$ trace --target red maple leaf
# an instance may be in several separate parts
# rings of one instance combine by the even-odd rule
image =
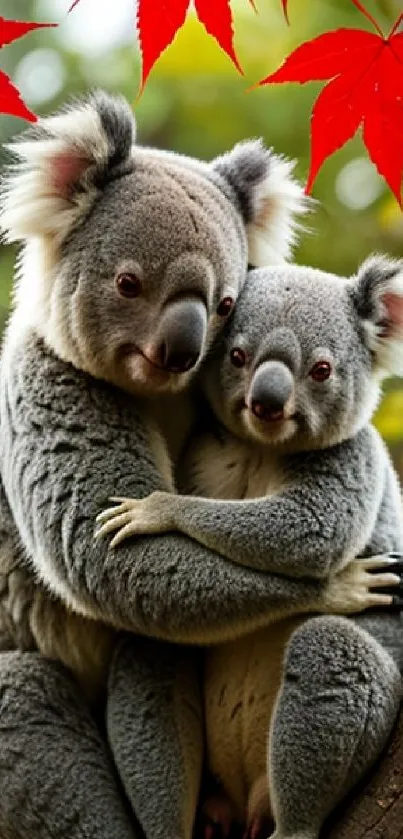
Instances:
[[[234,34],[232,24],[232,15],[229,0],[221,0],[212,5],[211,0],[194,0],[195,9],[199,19],[203,24],[207,32],[215,38],[221,47],[231,59],[240,73],[243,72],[236,55],[233,43]]]
[[[172,42],[176,34],[184,23],[190,6],[190,0],[138,0],[137,13],[137,25],[142,55],[142,70],[141,91],[144,87],[145,83],[152,68],[162,53]],[[213,36],[220,46],[230,58],[238,70],[242,72],[234,47],[233,41],[234,35],[230,0],[194,0],[195,9],[198,17],[208,33]],[[80,0],[74,0],[69,9],[69,13],[77,6]],[[252,6],[256,10],[254,0],[249,0]]]
[[[0,71],[0,113],[12,115],[34,122],[38,119],[32,111],[30,111],[22,100],[18,90],[12,83],[9,77],[2,71]],[[53,27],[58,24],[46,23],[22,22],[23,21],[7,20],[0,16],[0,48],[22,37],[28,33],[36,29]]]
[[[16,116],[34,122],[38,119],[35,114],[29,110],[22,100],[18,90],[12,83],[8,76],[4,72],[0,70],[0,113]]]
[[[157,3],[152,0],[138,0],[137,23],[142,59],[142,72],[141,89],[143,89],[148,76],[153,66],[164,50],[173,40],[177,32],[185,21],[189,5],[189,0],[161,0]]]
[[[389,35],[385,37],[376,22],[358,0],[351,1],[374,24],[377,34],[358,29],[340,29],[328,32],[298,47],[284,62],[278,70],[261,81],[260,85],[288,82],[303,83],[316,80],[330,80],[319,95],[313,106],[311,122],[311,161],[306,190],[310,191],[319,169],[327,157],[343,146],[362,127],[363,140],[371,159],[401,205],[401,186],[403,171],[403,32],[397,32],[403,18],[403,12],[398,18]]]
[[[139,0],[137,22],[143,61],[141,88],[142,90],[153,66],[161,54],[172,41],[184,22],[190,5],[190,0],[161,0],[157,3],[153,0]],[[227,54],[241,73],[242,71],[234,49],[233,42],[232,14],[230,7],[230,0],[195,0],[194,5],[198,17],[208,33],[214,37],[220,46]]]

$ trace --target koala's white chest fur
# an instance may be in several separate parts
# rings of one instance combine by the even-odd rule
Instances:
[[[244,819],[246,807],[252,814],[256,810],[270,811],[267,782],[267,751],[270,722],[282,677],[284,652],[286,644],[293,630],[300,622],[300,618],[287,618],[253,634],[213,648],[207,653],[204,684],[207,751],[209,769],[221,782],[233,805],[240,820]],[[272,495],[284,489],[287,481],[278,456],[271,450],[253,449],[225,432],[219,439],[210,434],[198,439],[186,457],[185,470],[187,481],[186,492],[214,498],[229,499],[245,499]]]
[[[291,633],[301,623],[301,618],[287,618],[267,628],[232,642],[212,648],[206,655],[204,687],[207,752],[209,769],[221,782],[235,809],[237,818],[243,822],[246,809],[251,817],[258,811],[269,815],[271,811],[267,782],[269,731],[275,703],[282,679],[284,652]]]
[[[205,497],[237,500],[272,495],[284,489],[286,481],[277,456],[269,450],[265,452],[257,448],[255,450],[230,435],[224,435],[219,439],[210,434],[198,439],[197,444],[186,459],[184,470],[186,477],[185,492]]]

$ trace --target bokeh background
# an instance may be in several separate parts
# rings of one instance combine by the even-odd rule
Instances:
[[[289,0],[290,28],[283,19],[280,0],[255,0],[260,14],[255,15],[249,0],[232,0],[238,54],[246,74],[242,78],[190,11],[185,25],[152,72],[141,100],[136,101],[140,75],[140,55],[136,41],[134,0],[82,0],[71,15],[66,16],[71,0],[1,0],[1,15],[9,18],[60,22],[60,28],[36,32],[0,51],[0,64],[18,86],[27,104],[39,115],[55,110],[69,96],[97,86],[124,93],[133,104],[138,122],[139,142],[169,148],[207,159],[226,150],[242,138],[262,136],[268,144],[298,160],[297,173],[304,181],[308,172],[310,108],[322,84],[272,86],[246,92],[247,88],[274,70],[295,46],[325,31],[343,26],[371,28],[349,0]],[[314,197],[319,201],[296,257],[297,261],[340,273],[354,273],[359,262],[371,252],[384,251],[403,257],[403,214],[367,156],[359,136],[325,163],[314,186]],[[403,480],[403,381],[390,380],[375,421],[391,449],[393,458]],[[15,249],[2,246],[0,250],[0,328],[5,324],[9,303]],[[402,0],[362,0],[387,34],[402,8]],[[3,142],[25,127],[25,122],[0,115],[0,138]]]

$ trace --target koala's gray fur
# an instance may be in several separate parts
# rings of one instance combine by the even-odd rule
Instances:
[[[93,539],[94,517],[112,493],[129,492],[139,499],[155,490],[173,489],[172,464],[183,446],[191,417],[188,398],[182,395],[223,325],[219,301],[234,302],[245,280],[247,263],[282,262],[288,255],[295,231],[294,215],[305,208],[301,190],[291,177],[291,165],[266,150],[259,141],[241,145],[210,165],[133,145],[134,120],[125,101],[97,93],[44,120],[12,146],[19,160],[2,184],[0,224],[8,240],[23,242],[12,315],[2,352],[0,390],[1,551],[0,664],[0,834],[3,839],[51,837],[124,838],[136,834],[136,822],[114,776],[116,767],[143,827],[154,837],[165,817],[177,837],[190,832],[202,755],[193,748],[201,729],[193,651],[179,646],[225,640],[269,622],[279,614],[317,608],[327,584],[315,579],[295,581],[240,567],[180,534],[141,538],[114,551]],[[96,721],[89,715],[86,698],[52,657],[71,668],[94,703],[106,682],[108,742],[101,746]],[[121,727],[118,713],[134,678],[140,702],[131,694],[133,714],[143,740],[137,745]],[[158,708],[165,734],[160,740],[143,738],[157,726],[155,695],[147,688],[149,652],[161,674]],[[175,695],[182,702],[184,680],[189,682],[190,712],[176,742]],[[167,784],[157,812],[151,781],[164,766]],[[137,289],[135,299],[123,298],[119,292],[122,277]],[[134,633],[177,643],[177,647],[142,641]],[[187,789],[188,767],[193,765],[192,784]],[[107,750],[111,749],[116,766],[112,770]]]
[[[402,606],[402,562],[390,567],[383,559],[352,560],[388,551],[403,551],[403,527],[400,489],[383,441],[369,422],[379,398],[381,377],[387,373],[403,373],[403,263],[377,257],[367,261],[350,281],[301,267],[288,266],[251,272],[233,315],[203,367],[201,379],[214,416],[210,432],[195,437],[182,463],[180,489],[202,497],[157,493],[140,501],[122,500],[116,508],[99,515],[103,534],[118,529],[115,545],[128,535],[177,530],[239,564],[298,578],[331,579],[319,611],[346,613],[392,601],[392,595],[372,588],[395,587],[395,602]],[[355,617],[355,623],[336,617],[311,618],[287,617],[273,626],[212,649],[206,656],[205,705],[208,765],[229,796],[234,818],[248,820],[252,835],[271,811],[275,815],[275,839],[315,839],[330,810],[378,756],[392,728],[400,704],[403,651],[400,614]],[[228,806],[214,800],[212,812],[217,820],[228,818]],[[327,373],[323,381],[314,381],[318,366]],[[378,566],[386,566],[377,577],[371,574]]]

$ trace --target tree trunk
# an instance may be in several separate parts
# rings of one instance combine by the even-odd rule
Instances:
[[[403,839],[403,712],[399,718],[388,748],[380,761],[375,765],[373,770],[331,819],[324,832],[324,839]]]

